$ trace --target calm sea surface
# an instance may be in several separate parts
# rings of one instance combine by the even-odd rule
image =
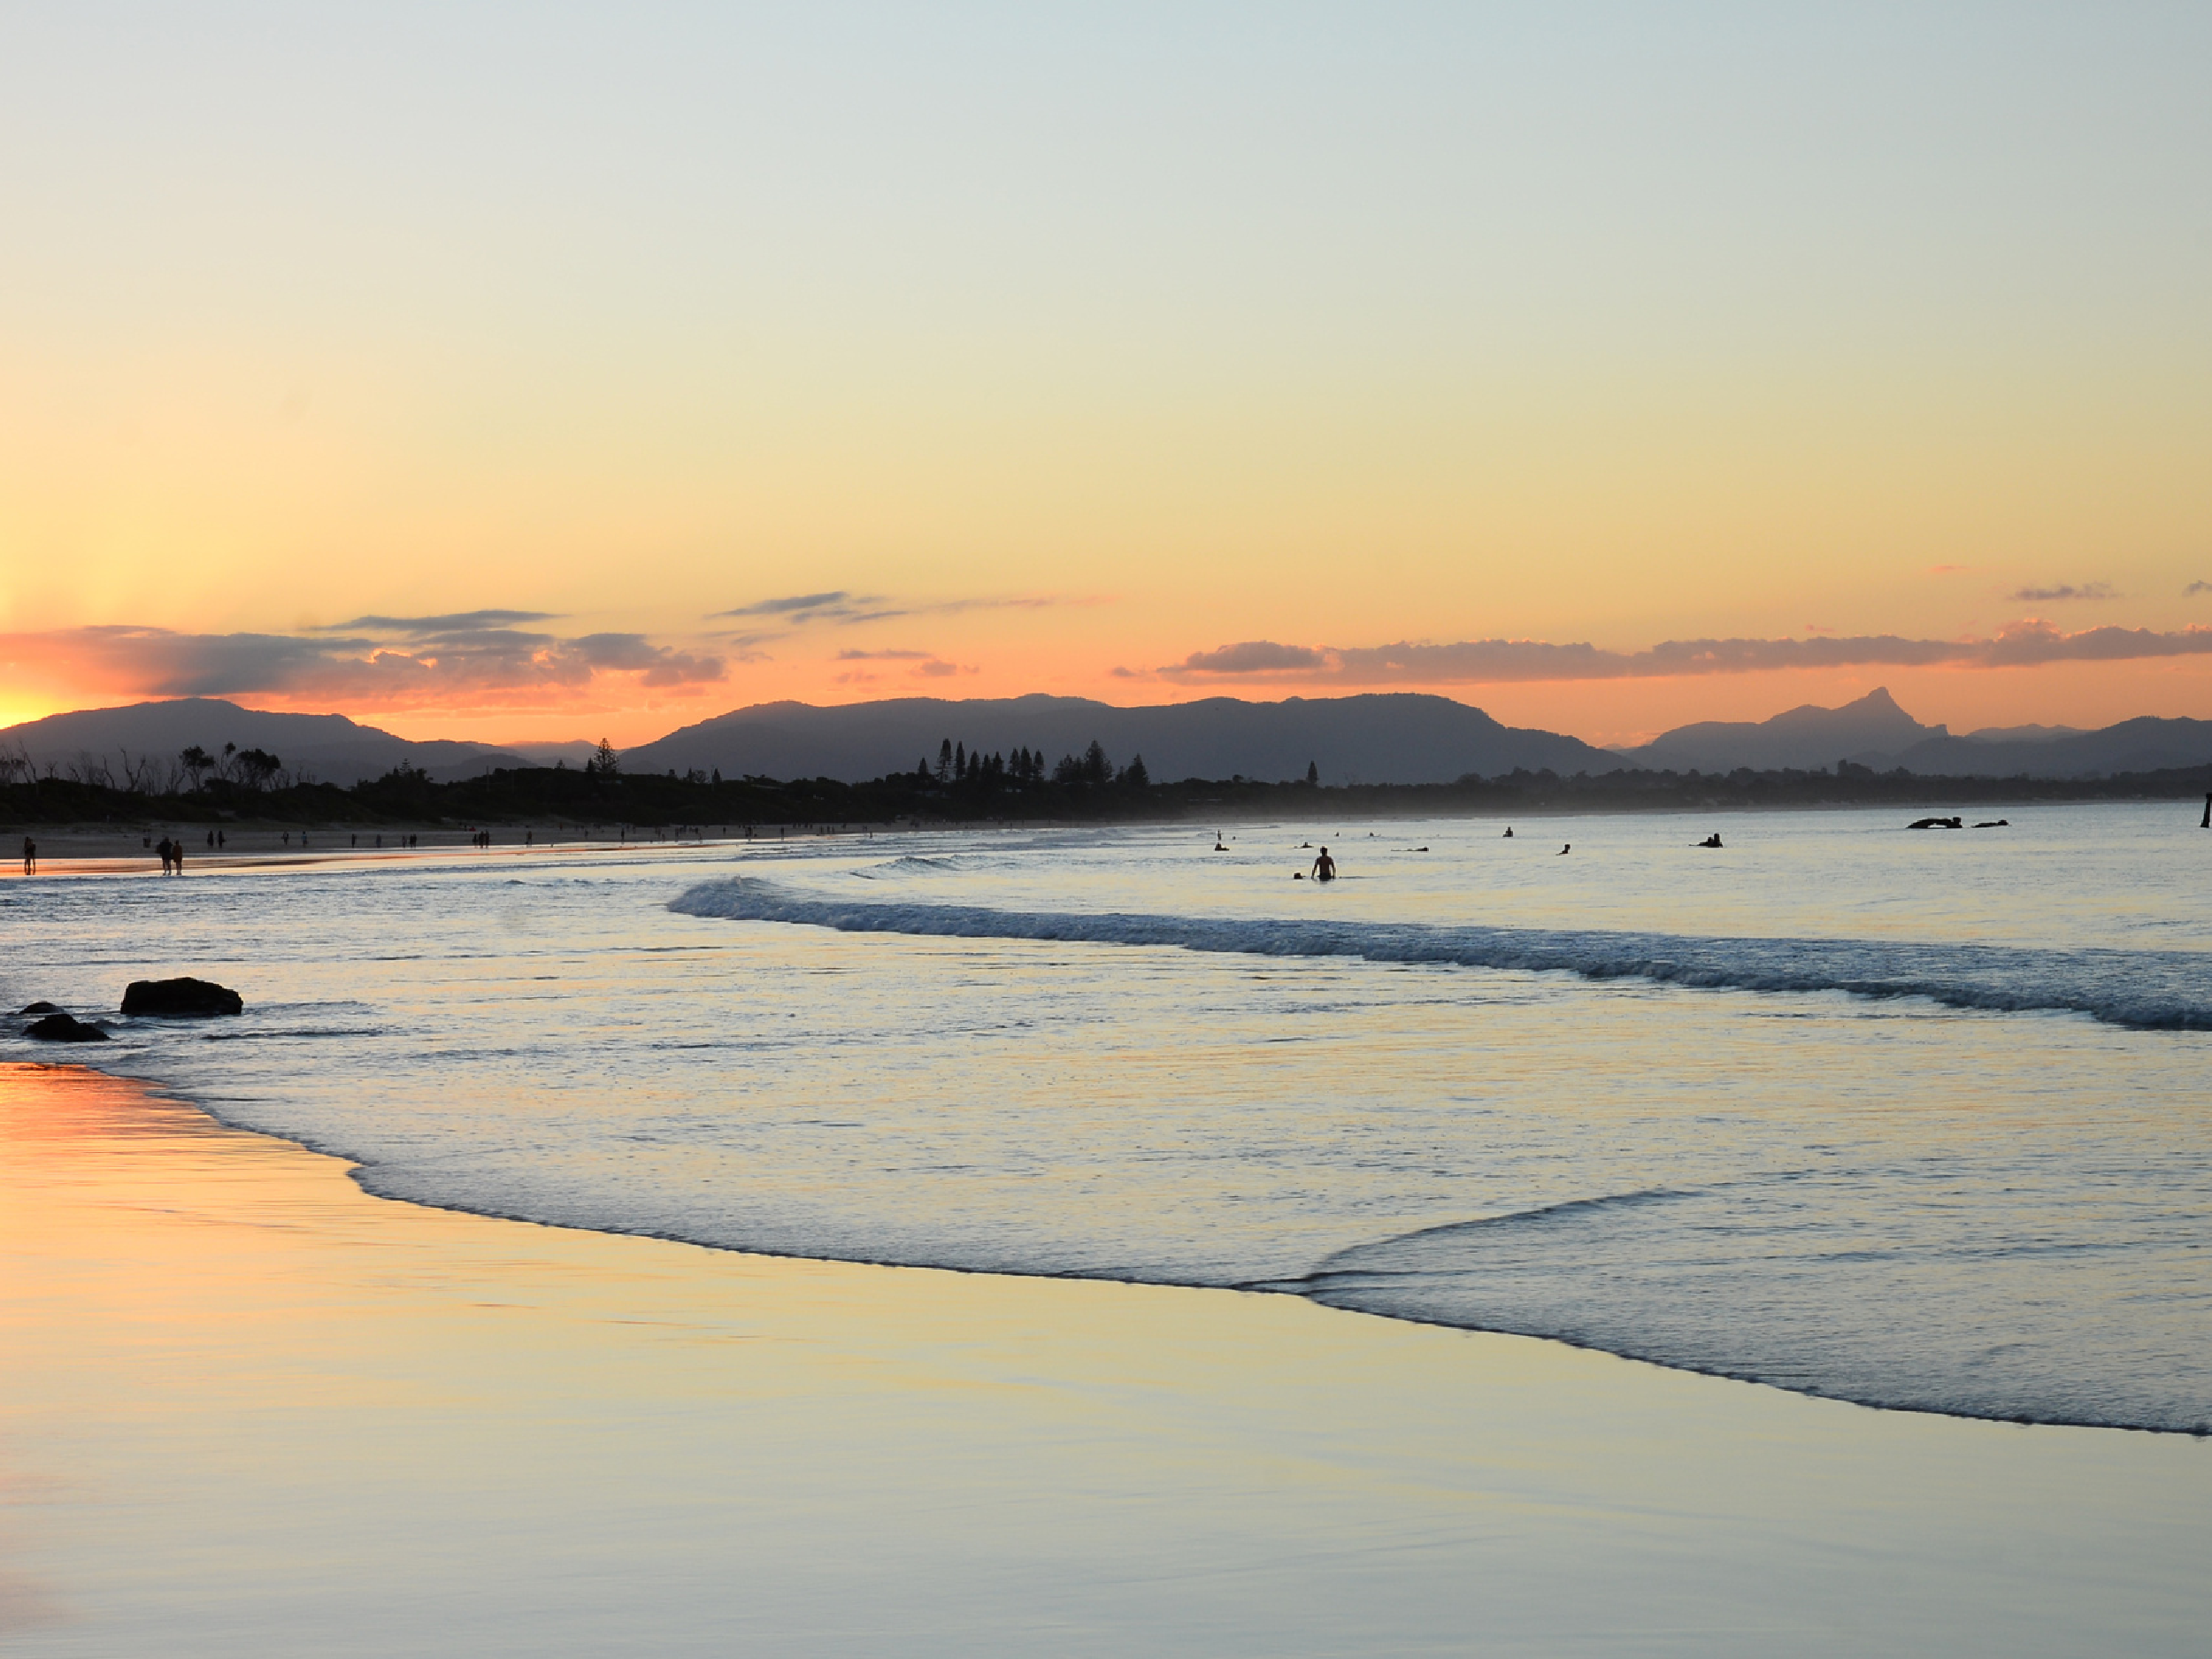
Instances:
[[[681,849],[511,850],[394,863],[158,876],[48,876],[0,886],[0,998],[111,1010],[128,979],[192,972],[241,988],[243,1018],[196,1024],[115,1020],[108,1048],[57,1050],[0,1037],[5,1057],[84,1060],[160,1081],[223,1118],[355,1159],[378,1194],[543,1222],[823,1257],[1273,1289],[1390,1316],[1540,1335],[1855,1401],[1975,1415],[2185,1430],[2212,1425],[2212,840],[2189,806],[2009,808],[2007,829],[1909,833],[1901,811],[1538,820],[1301,824],[1161,829],[936,833]],[[1329,843],[1346,878],[1327,887],[1290,879],[1315,854]]]

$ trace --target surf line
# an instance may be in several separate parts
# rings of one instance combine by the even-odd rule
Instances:
[[[702,884],[667,902],[669,910],[698,918],[808,926],[853,933],[1175,948],[1208,953],[1364,959],[1371,962],[1571,973],[1594,981],[1629,979],[1695,988],[1797,994],[1839,992],[1871,999],[1917,998],[1979,1011],[2070,1013],[2137,1030],[2212,1031],[2212,1003],[2184,988],[2203,984],[2205,959],[2189,953],[2041,950],[2003,947],[1818,939],[1715,936],[1350,921],[1037,911],[815,896],[755,878],[735,877]]]

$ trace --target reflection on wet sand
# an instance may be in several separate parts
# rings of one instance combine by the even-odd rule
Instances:
[[[2212,1509],[2204,1446],[2168,1437],[2018,1428],[1870,1412],[1532,1342],[1410,1327],[1272,1297],[781,1261],[448,1214],[365,1197],[337,1163],[212,1122],[134,1085],[69,1068],[0,1066],[0,1623],[23,1654],[726,1651],[1385,1652],[1479,1644],[1489,1652],[1650,1651],[2191,1652],[2208,1601],[2197,1568]]]

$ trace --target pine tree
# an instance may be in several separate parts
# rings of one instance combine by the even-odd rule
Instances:
[[[1306,776],[1306,783],[1310,786],[1317,786],[1318,779],[1317,762],[1310,761],[1308,771]]]
[[[952,740],[946,739],[941,744],[936,774],[940,781],[949,781],[953,756]]]

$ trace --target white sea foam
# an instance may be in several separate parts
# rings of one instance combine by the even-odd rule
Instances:
[[[1955,1007],[1999,1011],[2078,1013],[2118,1025],[2156,1030],[2212,1031],[2205,961],[2200,953],[2097,950],[2058,951],[1993,946],[1802,938],[1714,938],[1657,933],[1260,918],[1005,910],[963,905],[818,896],[754,877],[702,883],[671,902],[670,909],[692,916],[818,926],[847,932],[1148,947],[1270,956],[1354,957],[1369,962],[1575,974],[1591,979],[1636,979],[1700,988],[1794,994],[1836,992],[1877,998],[1920,997]]]

